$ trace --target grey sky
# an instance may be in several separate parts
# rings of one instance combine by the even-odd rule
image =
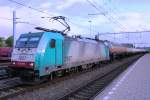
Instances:
[[[62,15],[67,17],[72,22],[76,24],[69,23],[71,27],[71,32],[69,33],[70,35],[75,34],[80,34],[85,36],[90,37],[94,36],[98,32],[102,33],[109,32],[131,31],[144,30],[149,30],[150,26],[150,14],[148,10],[150,7],[149,8],[150,1],[148,0],[89,0],[92,1],[96,1],[95,5],[98,7],[102,6],[105,10],[104,12],[108,12],[107,16],[111,16],[118,21],[122,25],[117,25],[112,22],[108,18],[103,16],[104,15],[94,16],[89,16],[88,14],[96,13],[100,13],[92,7],[86,0],[13,0],[24,4],[47,12],[51,15]],[[12,21],[5,19],[7,18],[12,19],[12,13],[13,9],[16,9],[18,19],[19,18],[21,18],[17,21],[25,21],[29,22],[38,26],[42,26],[48,28],[52,28],[52,27],[60,29],[61,28],[58,24],[52,25],[49,23],[48,19],[42,19],[41,16],[49,16],[49,15],[37,12],[19,5],[9,1],[10,0],[1,0],[0,3],[0,36],[9,37],[12,33]],[[17,38],[21,33],[25,33],[30,31],[34,33],[34,25],[21,24],[17,24]],[[134,35],[129,35],[130,39],[129,43],[130,42],[140,42],[147,43],[149,39],[149,35],[147,34],[141,36],[140,34],[136,34],[136,36]],[[106,35],[99,38],[112,40],[118,42],[128,42],[127,37],[126,35],[117,35],[114,39],[114,35],[108,36]],[[94,30],[91,35],[90,33],[89,26],[89,20],[92,20],[92,30]],[[139,37],[141,38],[136,38]]]

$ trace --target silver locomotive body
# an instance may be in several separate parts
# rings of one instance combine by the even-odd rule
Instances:
[[[81,65],[87,64],[94,63],[102,61],[106,61],[109,60],[109,49],[103,42],[92,40],[86,39],[82,39],[76,38],[78,39],[69,38],[65,38],[64,43],[63,57],[64,59],[64,67],[80,66]]]

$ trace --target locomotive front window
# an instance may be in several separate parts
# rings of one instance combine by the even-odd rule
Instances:
[[[36,48],[38,45],[40,38],[41,37],[30,37],[26,47],[32,48]]]
[[[32,42],[35,41],[35,42],[39,41],[40,38],[38,37],[32,37],[28,40]]]
[[[28,38],[20,38],[18,41],[17,39],[16,46],[14,47],[19,48],[25,47],[26,43],[27,45]]]
[[[19,38],[19,39],[16,44],[16,48],[36,48],[37,47],[40,40],[40,37],[34,36],[33,37],[29,36],[31,37],[27,37],[25,38],[23,37]]]
[[[20,38],[19,41],[24,42],[28,40],[28,38]]]

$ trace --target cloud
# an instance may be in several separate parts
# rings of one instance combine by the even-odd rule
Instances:
[[[1,11],[0,15],[1,19],[0,17],[0,36],[5,37],[5,38],[11,34],[12,32],[12,19],[11,21],[12,17],[12,9],[10,7],[4,6],[6,7],[0,7],[0,13]]]
[[[43,8],[51,8],[52,4],[51,2],[44,2],[46,3],[42,3],[40,6]]]
[[[97,31],[105,33],[106,32],[118,32],[123,31],[119,26],[114,24],[108,20],[109,19],[103,16],[104,15],[94,16],[89,16],[86,14],[90,13],[97,12],[96,11],[91,5],[86,2],[86,0],[54,0],[50,1],[46,0],[41,2],[41,0],[37,0],[37,2],[32,1],[28,4],[31,6],[38,9],[43,10],[48,13],[52,16],[57,15],[62,15],[67,16],[71,22],[75,23],[76,24],[69,23],[71,27],[71,31],[68,35],[75,35],[73,34],[83,35],[87,37],[95,37],[93,36],[98,33],[95,31]],[[49,17],[49,15],[42,13],[37,12],[33,10],[20,6],[19,7],[19,8],[20,9],[16,9],[17,15],[20,19],[16,20],[19,21],[25,21],[35,25],[24,24],[22,23],[17,24],[17,34],[18,36],[23,33],[30,32],[35,32],[34,27],[37,26],[41,26],[47,28],[55,28],[59,30],[63,30],[65,28],[58,23],[55,23],[51,24],[48,19],[43,19],[40,17]],[[130,11],[130,9],[125,9],[127,10],[123,11],[124,13],[117,12],[117,17],[115,17],[122,25],[126,27],[126,31],[146,30],[150,29],[150,23],[149,18],[150,20],[150,14],[146,12],[139,13],[139,12],[134,11]],[[4,36],[4,34],[7,34],[7,36],[12,35],[12,21],[0,19],[0,36]],[[10,5],[0,6],[0,17],[10,18],[11,20],[12,16],[12,8],[13,6],[17,8],[18,6],[19,5],[13,4],[12,6],[12,3],[10,8]],[[124,35],[116,35],[116,40],[117,38],[119,42],[124,40],[119,39],[125,37]],[[94,0],[96,3],[96,5],[103,5],[103,0]],[[91,32],[94,34],[90,34],[90,25],[89,20],[93,21],[92,22],[92,30],[96,30]],[[111,35],[108,39],[113,40],[115,36]],[[106,35],[101,38],[106,39]],[[47,9],[48,11],[45,10]]]
[[[59,2],[58,1],[56,8],[58,10],[63,10],[69,8],[74,5],[78,3],[81,3],[79,4],[84,3],[86,4],[84,5],[89,5],[89,3],[85,0],[63,0]],[[94,0],[90,2],[97,3],[99,6],[99,4],[102,5],[105,3],[104,0]]]
[[[68,8],[77,3],[82,3],[87,1],[85,0],[65,0],[58,2],[56,8],[58,10],[62,10]]]
[[[148,17],[144,15],[146,14],[144,14],[136,12],[129,12],[125,13],[121,13],[118,18],[118,20],[121,24],[122,26],[118,27],[115,28],[115,31],[121,31],[123,30],[119,28],[123,26],[123,28],[124,27],[126,31],[136,31],[143,30],[140,28],[147,28],[150,24],[147,23],[145,17]]]
[[[12,18],[12,8],[11,8],[7,6],[2,6],[1,8],[0,6],[0,10],[1,14],[0,12],[0,17],[2,17]],[[8,17],[8,16],[9,16],[10,17]]]
[[[16,29],[17,27],[17,33],[18,35],[24,32],[30,31],[34,31],[34,25],[41,26],[47,28],[56,28],[61,30],[63,29],[61,25],[58,23],[54,24],[50,24],[49,19],[41,19],[41,17],[46,16],[48,17],[49,15],[41,13],[35,11],[24,7],[20,7],[19,9],[16,9],[17,15],[17,17],[21,19],[16,20],[18,21],[29,22],[31,24],[35,24],[33,25],[28,25],[24,23],[18,23]],[[73,5],[77,3],[84,3],[87,1],[85,0],[64,0],[51,4],[53,3],[49,2],[48,1],[41,4],[40,2],[39,7],[34,7],[36,8],[40,8],[44,9],[46,8],[50,9],[55,5],[57,5],[56,8],[61,9],[68,9]],[[76,26],[78,25],[71,24],[71,28],[73,30],[69,33],[74,34],[80,34],[78,33],[84,34],[89,33],[89,30],[86,28],[89,28],[89,24],[88,20],[81,16],[71,16],[73,17],[73,21],[78,24],[84,27],[82,27]],[[0,12],[2,12],[0,16],[8,18],[12,18],[12,9],[8,6],[4,6],[6,7],[0,7]],[[91,19],[93,27],[105,22],[105,18],[104,18],[100,16],[96,16]],[[12,22],[4,21],[6,22],[1,23],[0,26],[6,27],[7,29],[8,30],[4,30],[0,29],[2,31],[5,33],[5,32],[10,35],[11,35],[12,27]],[[51,15],[62,15],[59,11],[57,12],[52,12],[44,11],[47,12]],[[30,7],[33,2],[29,2],[31,3],[30,5]],[[78,23],[81,22],[83,23]],[[14,6],[15,8],[15,5]],[[5,24],[7,25],[4,25]]]

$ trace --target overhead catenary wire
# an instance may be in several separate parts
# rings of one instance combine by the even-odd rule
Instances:
[[[112,13],[113,14],[118,18],[119,18],[117,15],[116,9],[114,8],[110,8],[108,5],[106,6]],[[143,30],[140,24],[139,26],[136,30],[135,28],[135,31],[139,29],[140,27],[144,32],[144,28]],[[126,24],[123,25],[126,26]]]
[[[98,11],[103,15],[106,17],[115,24],[118,24],[121,29],[122,27],[123,31],[126,31],[126,28],[122,25],[115,19],[111,16],[109,16],[106,14],[104,13],[106,12],[104,8],[100,6],[98,7],[94,4],[95,3],[97,2],[93,1],[94,3],[91,2],[90,0],[87,0],[90,5],[91,5]],[[55,15],[46,12],[42,10],[40,10],[38,9],[24,4],[16,1],[14,0],[7,0],[11,2],[19,5],[30,9],[36,11],[40,13],[44,13],[52,17]],[[84,29],[88,29],[90,31],[89,27],[82,25],[76,23],[71,21],[71,19],[70,21],[68,17],[67,19],[69,23],[70,22],[72,24],[81,28],[82,26]],[[98,33],[98,31],[92,29],[93,32]],[[37,25],[29,23],[25,23],[28,24],[32,25],[37,26]],[[113,34],[115,33],[111,33],[109,34]],[[119,33],[117,34],[121,34],[123,33]],[[103,35],[105,34],[100,34]]]
[[[21,23],[30,25],[35,26],[39,26],[39,25],[29,22],[21,20],[22,21],[18,21],[15,23]],[[12,23],[13,19],[4,17],[0,17],[0,19],[10,21],[11,21]],[[22,18],[17,18],[20,19]]]
[[[136,32],[132,31],[126,32],[128,31],[124,32],[120,32],[110,33],[101,33],[98,35],[109,35],[118,34],[122,34],[126,33],[130,34],[143,33],[148,33],[149,35],[150,31],[149,30],[145,31],[147,30],[143,31],[134,31]]]
[[[118,21],[118,23],[126,29],[127,29],[126,32],[128,29],[126,24],[121,24],[120,21],[119,22],[116,18],[113,18],[113,16],[114,14],[115,15],[115,17],[119,18],[116,11],[115,11],[111,8],[107,6],[106,7],[108,8],[109,12],[111,12],[113,14],[112,16],[111,14],[112,18],[114,19],[117,21]],[[101,7],[102,7],[102,6],[101,5]],[[108,12],[108,14],[109,14],[109,13]]]
[[[40,10],[38,9],[27,5],[16,1],[14,0],[7,0],[11,2],[19,5],[33,10],[38,12],[47,14],[48,15],[53,17],[54,15],[46,12],[42,10]],[[103,7],[99,6],[99,7],[98,7],[91,2],[90,0],[86,0],[87,2],[91,4],[94,8],[106,17],[107,14],[105,14],[105,9],[103,9]],[[72,22],[71,20],[68,19],[70,18],[67,18],[69,22],[79,27],[82,27],[88,29],[90,28],[85,26]],[[96,31],[92,29],[92,31],[97,32],[99,31]],[[92,2],[97,3],[95,1]],[[7,19],[10,20],[12,19]],[[119,24],[118,21],[117,23]],[[125,28],[124,29],[126,32]],[[100,9],[98,8],[100,7]],[[103,11],[100,11],[101,10]],[[113,17],[113,19],[114,19],[114,18]],[[115,23],[116,23],[116,22],[115,21]]]
[[[108,15],[108,12],[106,15],[105,11],[106,12],[104,8],[99,5],[98,7],[95,5],[96,3],[95,1],[91,2],[90,0],[85,0],[93,7],[104,16],[107,18],[108,18],[108,20],[119,26],[123,31],[126,31],[128,29],[126,27],[121,24],[121,23],[114,18],[112,17],[114,16]],[[94,3],[95,3],[95,4],[94,4]]]
[[[17,2],[19,1],[11,0],[7,0],[11,2],[19,5],[27,8],[38,12],[40,13],[44,13],[48,15],[49,16],[57,16],[55,15],[54,15],[50,13],[47,12],[49,11],[38,9],[39,8],[35,8],[31,6],[27,5],[23,3]],[[95,5],[99,10],[97,10],[101,13],[111,21],[115,24],[119,25],[120,28],[126,32],[126,27],[123,26],[119,24],[120,22],[118,24],[118,21],[115,21],[116,19],[112,17],[109,15],[108,15],[104,12],[102,12],[106,10],[102,8],[104,7],[101,8],[103,9],[100,9],[101,7],[102,6],[98,7],[96,6],[97,5],[97,2],[96,5],[94,4]],[[76,23],[68,19],[68,22],[74,25],[79,27],[80,29],[82,27],[88,30],[90,30],[88,26],[85,26],[81,24]],[[35,24],[30,23],[25,23],[27,24],[35,26],[40,26]],[[93,29],[92,30],[92,31],[97,33],[99,32]],[[4,20],[6,20],[10,21],[13,19],[6,19],[8,18],[4,19]],[[123,34],[123,32],[121,33],[117,33],[119,34]],[[1,19],[2,19],[4,18],[0,18]],[[115,33],[110,33],[113,34]],[[105,35],[107,35],[106,33]]]
[[[14,0],[7,0],[11,2],[19,5],[27,8],[38,12],[41,13],[43,13],[49,15],[49,17],[60,16],[58,15],[54,15],[42,10],[40,10],[38,9],[24,4],[16,1]],[[84,26],[76,23],[72,21],[68,18],[67,17],[68,21],[69,22],[74,25],[80,28],[83,27],[85,29],[90,30],[89,27]],[[99,32],[92,29],[92,31],[97,33]]]
[[[12,21],[12,19],[3,17],[0,17],[0,19],[5,20]]]
[[[15,23],[22,23],[31,25],[38,26],[38,25],[28,22],[24,21],[18,21]],[[0,19],[4,20],[13,21],[13,19],[4,17],[0,17]],[[20,18],[19,17],[19,19],[20,19]]]
[[[113,20],[116,24],[120,25],[120,27],[124,29],[126,31],[127,30],[126,26],[123,25],[116,19],[111,15],[108,13],[104,15],[107,17],[112,19],[112,22]],[[100,9],[104,10],[105,12],[105,9],[100,5],[98,5]],[[92,1],[96,4],[97,4],[94,0]],[[107,15],[108,15],[109,16],[107,16]]]
[[[55,16],[51,14],[46,12],[47,11],[40,10],[30,6],[24,4],[16,1],[14,0],[7,0],[11,2],[19,5],[33,10],[38,12],[48,14],[46,15]]]

